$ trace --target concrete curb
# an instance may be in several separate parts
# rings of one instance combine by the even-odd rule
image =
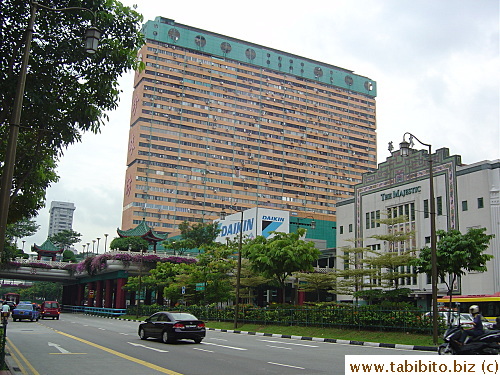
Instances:
[[[409,350],[430,351],[437,351],[437,347],[412,345],[394,344],[381,343],[367,342],[351,340],[346,340],[326,338],[320,338],[304,336],[298,336],[277,334],[257,332],[251,332],[235,330],[217,329],[207,327],[208,330],[231,333],[240,334],[246,334],[250,335],[270,337],[285,338],[301,340],[320,342],[336,343],[348,345],[368,346],[373,347],[379,347],[401,349]]]
[[[402,349],[407,350],[430,351],[437,351],[437,347],[429,346],[395,344],[381,343],[369,342],[350,340],[346,340],[326,338],[320,338],[304,336],[285,335],[268,333],[256,332],[252,332],[236,330],[217,329],[207,327],[208,330],[228,333],[243,334],[259,336],[283,338],[311,341],[320,342],[336,343],[341,344],[376,347]],[[142,322],[140,320],[132,319],[123,319],[115,317],[107,317],[99,316],[104,318],[138,322]]]

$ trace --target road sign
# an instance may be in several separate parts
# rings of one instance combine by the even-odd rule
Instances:
[[[182,294],[185,294],[186,290],[186,287],[184,286],[182,286],[181,291]]]
[[[196,289],[194,290],[198,291],[202,291],[205,290],[205,283],[196,283]]]

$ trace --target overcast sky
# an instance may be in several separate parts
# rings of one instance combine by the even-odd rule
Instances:
[[[424,142],[432,144],[432,150],[447,146],[452,154],[461,155],[463,164],[500,158],[499,105],[499,0],[364,0],[268,1],[256,0],[246,2],[193,0],[188,1],[122,0],[128,6],[138,3],[137,10],[144,15],[145,21],[161,16],[192,26],[281,50],[348,69],[377,81],[377,107],[378,161],[383,162],[389,155],[388,142],[392,140],[397,147],[405,132],[411,132]],[[40,245],[47,239],[50,202],[55,200],[75,203],[73,229],[82,234],[82,245],[109,233],[108,244],[116,235],[116,228],[121,226],[122,201],[133,81],[130,72],[120,80],[122,92],[119,109],[109,114],[110,120],[99,135],[85,134],[82,143],[72,146],[65,153],[57,170],[61,180],[48,189],[46,205],[37,218],[40,229],[36,235],[25,239],[25,252],[34,243]],[[100,251],[103,251],[104,240],[100,241]],[[80,252],[83,248],[79,243],[76,247]]]

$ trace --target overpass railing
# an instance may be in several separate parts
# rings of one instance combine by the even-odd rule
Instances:
[[[108,308],[99,307],[79,306],[67,305],[63,305],[62,310],[63,312],[76,313],[81,313],[93,315],[104,316],[120,316],[126,314],[127,309]]]

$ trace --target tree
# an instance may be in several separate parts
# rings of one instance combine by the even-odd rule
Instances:
[[[34,220],[24,218],[14,223],[8,224],[6,230],[6,241],[3,254],[2,252],[2,263],[10,259],[14,259],[17,257],[27,258],[30,256],[24,253],[22,249],[17,248],[17,239],[32,236],[38,230],[39,226]]]
[[[157,262],[155,268],[150,270],[143,275],[134,277],[129,277],[125,286],[125,289],[131,291],[136,291],[140,294],[142,290],[154,290],[158,291],[163,289],[175,280],[175,276],[181,273],[186,265],[184,264],[179,264],[164,262]],[[141,274],[143,271],[141,268]]]
[[[257,236],[256,238],[245,243],[242,249],[242,256],[246,257],[250,262],[253,270],[260,273],[265,277],[274,280],[278,286],[282,291],[282,301],[285,301],[285,283],[287,278],[296,272],[303,272],[312,270],[312,263],[317,260],[320,254],[319,250],[315,248],[314,243],[310,241],[305,241],[300,238],[305,235],[305,229],[299,228],[297,232],[289,233],[273,232],[274,236],[270,238],[266,238],[262,236]]]
[[[317,302],[320,302],[320,295],[321,291],[325,291],[330,290],[335,288],[337,277],[334,273],[323,273],[313,272],[309,273],[299,273],[295,275],[301,281],[306,283],[299,286],[299,291],[311,292],[316,293],[316,297]]]
[[[20,290],[19,293],[21,299],[36,300],[56,300],[60,301],[62,296],[62,286],[60,283],[50,282],[40,282],[36,281],[30,288]]]
[[[395,216],[377,220],[378,223],[387,225],[387,233],[370,236],[373,238],[383,241],[387,244],[387,248],[380,251],[372,251],[376,255],[364,261],[373,268],[381,271],[385,269],[387,272],[381,272],[378,278],[384,281],[386,287],[392,287],[397,290],[400,284],[400,280],[404,278],[415,277],[414,273],[408,271],[408,267],[415,258],[415,250],[412,246],[411,241],[415,234],[413,230],[401,229],[403,225],[409,221],[406,215]]]
[[[200,249],[207,245],[209,245],[213,243],[217,237],[220,231],[217,223],[196,223],[192,225],[188,222],[184,220],[179,226],[181,233],[180,239],[171,239],[163,242],[163,246],[167,249],[173,250],[175,254],[181,255],[190,249]]]
[[[129,250],[134,251],[138,251],[147,250],[149,246],[149,243],[141,237],[136,236],[134,237],[118,237],[113,239],[108,247],[113,250],[118,250],[127,251]]]
[[[62,249],[67,250],[76,243],[80,242],[82,234],[79,233],[71,229],[69,230],[66,229],[54,234],[48,238],[52,243]]]
[[[63,254],[63,258],[62,261],[65,262],[70,262],[75,263],[78,261],[74,252],[70,250],[64,250],[62,256]]]
[[[266,278],[252,270],[248,259],[242,259],[242,266],[240,276],[240,298],[247,301],[247,303],[252,303],[256,297],[256,292],[259,287],[264,285],[268,283],[269,279]]]
[[[230,258],[232,251],[225,245],[217,243],[204,246],[204,252],[199,255],[195,269],[197,273],[195,280],[196,283],[204,283],[204,289],[201,294],[201,299],[204,304],[216,303],[226,301],[232,297],[233,287],[230,280],[230,274],[234,272],[236,262]]]
[[[44,204],[46,188],[58,179],[55,170],[60,157],[68,146],[81,140],[84,132],[98,133],[107,119],[106,112],[115,109],[119,100],[118,79],[125,71],[138,68],[137,51],[144,41],[140,31],[142,16],[134,10],[114,0],[97,0],[92,2],[84,1],[71,2],[71,6],[90,7],[95,14],[95,18],[88,12],[76,10],[61,12],[50,11],[39,8],[35,26],[35,37],[30,49],[29,70],[27,74],[20,133],[17,145],[16,167],[14,173],[8,222],[13,223],[24,217],[32,218]],[[30,15],[30,8],[25,0],[11,0],[2,3],[0,58],[0,160],[4,160],[13,105],[23,52],[25,32]],[[91,24],[103,32],[98,51],[92,56],[85,53],[82,41],[85,31]],[[66,8],[69,2],[63,0],[52,0],[49,5],[54,8]]]
[[[368,278],[373,278],[377,273],[377,269],[372,268],[368,268],[364,265],[366,264],[367,253],[371,252],[370,248],[355,245],[360,241],[356,239],[348,240],[354,244],[352,247],[347,246],[341,248],[341,255],[336,256],[343,261],[343,269],[337,269],[335,272],[337,282],[335,284],[333,289],[328,291],[331,293],[351,295],[355,296],[357,302],[357,293],[365,287],[372,287],[373,285]]]
[[[488,270],[486,264],[494,255],[483,253],[488,249],[489,243],[494,236],[485,234],[486,228],[470,228],[465,235],[458,230],[454,229],[449,231],[438,230],[436,234],[439,240],[436,245],[438,279],[444,280],[447,287],[451,306],[453,286],[459,276],[464,275],[468,272],[484,272]],[[418,272],[430,274],[432,269],[431,254],[431,249],[427,247],[421,249],[419,257],[412,262],[418,267]]]

